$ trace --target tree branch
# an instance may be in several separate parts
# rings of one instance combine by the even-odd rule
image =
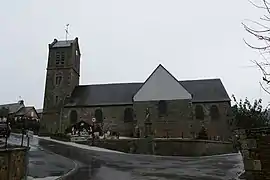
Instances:
[[[246,42],[245,39],[243,39],[246,45],[247,45],[251,48],[259,50],[267,50],[265,49],[270,48],[270,46],[259,47],[253,46]]]
[[[259,83],[263,90],[270,95],[270,92],[263,86],[261,82]]]

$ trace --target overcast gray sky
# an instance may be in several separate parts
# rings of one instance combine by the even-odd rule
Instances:
[[[42,108],[43,101],[48,48],[48,44],[52,42],[54,38],[65,39],[65,24],[70,23],[70,39],[78,36],[82,54],[81,63],[81,84],[122,82],[143,82],[160,62],[179,80],[207,78],[221,78],[229,95],[233,94],[242,98],[247,97],[251,99],[262,97],[266,104],[270,99],[260,88],[261,72],[256,68],[245,67],[253,65],[250,60],[260,59],[258,52],[250,49],[243,43],[243,38],[247,38],[251,42],[255,42],[244,30],[240,23],[246,19],[257,20],[264,12],[255,8],[246,0],[198,0],[194,1],[172,0],[105,0],[101,1],[91,0],[27,0],[23,1],[19,0],[7,1],[2,0],[0,8],[0,34],[1,40],[0,47],[1,51],[0,56],[0,79],[1,83],[0,94],[0,103],[18,102],[20,95],[27,105],[33,105],[37,108]]]

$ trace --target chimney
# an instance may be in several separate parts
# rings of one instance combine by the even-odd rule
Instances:
[[[19,100],[18,102],[20,105],[24,105],[24,101],[23,100]]]

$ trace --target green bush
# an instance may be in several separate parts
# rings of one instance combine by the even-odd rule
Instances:
[[[198,135],[197,139],[206,140],[208,139],[208,135],[205,127],[202,127]]]

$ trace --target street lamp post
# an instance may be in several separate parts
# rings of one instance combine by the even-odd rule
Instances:
[[[21,117],[22,123],[22,134],[21,138],[22,136],[21,142],[21,146],[23,146],[24,138],[25,131],[26,127],[25,118],[23,117]]]
[[[7,130],[5,141],[5,148],[7,148],[8,142],[7,142],[9,134],[9,129],[10,131],[9,126],[9,122],[7,117],[2,118],[4,119],[5,122],[6,120]]]
[[[96,118],[92,118],[93,125],[92,132],[92,147],[94,144],[95,135],[94,132],[95,128]]]

